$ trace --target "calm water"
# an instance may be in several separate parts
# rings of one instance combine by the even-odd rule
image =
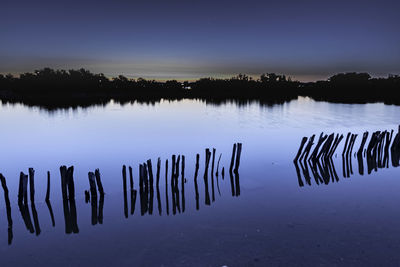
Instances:
[[[310,186],[302,176],[303,187],[299,181],[293,161],[302,137],[323,132],[345,134],[350,131],[358,134],[354,150],[358,149],[363,131],[397,130],[400,119],[400,107],[378,104],[358,105],[330,104],[302,98],[282,105],[271,106],[227,104],[216,106],[199,101],[186,100],[177,102],[164,101],[155,105],[135,104],[121,106],[111,103],[104,107],[52,112],[18,105],[0,105],[0,171],[6,178],[11,206],[12,229],[9,225],[3,193],[0,188],[0,266],[41,265],[58,266],[122,266],[309,266],[364,265],[400,266],[400,214],[398,210],[400,199],[400,169],[389,165],[360,176],[356,158],[351,159],[353,174],[348,178],[343,178],[341,153],[345,144],[343,139],[333,157],[333,164],[339,179],[318,184],[312,175]],[[139,164],[152,159],[154,174],[158,156],[162,160],[159,194],[154,186],[153,213],[141,215],[141,200],[138,191],[133,215],[130,191],[127,196],[127,218],[124,208],[122,165],[132,166],[135,189],[139,191]],[[78,233],[66,233],[59,169],[61,165],[74,166],[75,196]],[[19,172],[28,173],[29,166],[35,168],[35,206],[27,205],[32,228],[27,227],[17,203]],[[170,179],[172,154],[185,156],[185,182],[183,195],[179,176],[179,193],[180,209],[173,213]],[[98,203],[96,217],[90,203],[85,203],[85,190],[89,190],[88,172],[100,168],[103,185],[106,193],[103,204]],[[225,177],[208,176],[208,192],[204,182],[205,148],[216,148],[216,166],[218,157],[222,153],[219,171],[225,167]],[[238,175],[231,179],[228,173],[233,144],[237,141],[243,144]],[[51,173],[51,204],[55,223],[53,227],[49,210],[44,200],[46,195],[47,171]],[[198,179],[199,205],[196,209],[195,165],[197,152],[201,155]],[[165,159],[169,160],[167,192],[165,185]],[[99,222],[100,205],[104,213]],[[207,192],[211,201],[206,204]],[[8,245],[11,230],[13,239]]]

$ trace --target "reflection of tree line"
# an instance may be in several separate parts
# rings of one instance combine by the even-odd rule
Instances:
[[[172,155],[171,160],[171,169],[169,174],[169,163],[168,158],[165,162],[165,214],[169,215],[171,211],[173,215],[184,213],[186,208],[185,191],[185,185],[187,181],[185,174],[185,156],[181,155]],[[154,206],[154,179],[151,159],[146,162],[139,165],[139,187],[140,213],[143,217],[145,214],[152,215]],[[205,163],[203,179],[204,185],[204,201],[205,205],[211,205],[215,200],[216,190],[221,195],[219,184],[219,163],[221,154],[217,163],[217,167],[215,172],[215,160],[216,150],[205,149]],[[242,143],[234,144],[230,168],[229,172],[232,192],[233,196],[240,196],[239,168]],[[161,159],[158,157],[156,171],[156,197],[158,214],[162,216],[162,202],[159,183],[161,172]],[[197,153],[196,158],[194,180],[196,210],[200,209],[200,196],[198,183],[198,179],[200,155]],[[126,166],[124,165],[122,169],[124,200],[124,215],[128,219],[128,196]],[[130,189],[131,197],[131,216],[134,213],[136,200],[137,191],[133,186],[132,174],[131,173],[132,168],[129,166],[131,181],[131,185]],[[224,180],[224,168],[222,167],[221,176]],[[210,160],[211,162],[211,171],[210,168]]]
[[[169,199],[172,205],[171,210],[173,215],[185,212],[186,207],[185,196],[185,184],[187,180],[185,174],[185,155],[173,155],[171,159],[171,174],[168,173],[168,158],[165,163],[165,188],[166,214],[170,213]],[[29,177],[21,171],[19,180],[18,199],[18,205],[24,224],[29,232],[40,236],[41,231],[35,201],[34,169],[29,167]],[[77,221],[77,212],[75,200],[75,188],[73,175],[74,167],[61,166],[60,170],[64,220],[66,234],[79,233],[79,229]],[[89,171],[88,176],[90,190],[85,190],[85,203],[91,203],[91,225],[103,224],[104,191],[100,176],[100,172],[97,168],[94,173]],[[140,212],[142,216],[146,214],[153,215],[154,185],[153,169],[151,159],[139,166],[139,184]],[[219,164],[221,157],[221,153],[217,163],[216,173],[214,168],[216,149],[210,150],[206,148],[204,177],[205,197],[205,205],[210,205],[215,199],[214,174],[218,194],[221,195],[219,184]],[[242,143],[234,144],[229,172],[232,192],[232,196],[240,196],[239,168]],[[8,244],[12,244],[13,236],[13,224],[9,194],[5,178],[0,172],[0,179],[4,194],[8,224]],[[158,214],[162,216],[162,203],[159,185],[161,174],[161,159],[158,157],[156,169],[156,193]],[[129,166],[130,194],[130,215],[134,215],[137,195],[137,191],[134,187],[132,168]],[[122,170],[123,182],[124,216],[128,219],[128,201],[127,172],[125,164]],[[47,172],[47,187],[45,201],[49,211],[52,226],[55,227],[55,219],[50,200],[50,172]],[[200,197],[198,185],[198,176],[200,155],[197,153],[194,178],[196,207],[198,211]],[[211,155],[212,153],[211,174],[211,181],[208,177]],[[28,185],[30,197],[30,209],[28,205]],[[222,167],[221,175],[223,180],[225,171]],[[209,189],[209,182],[211,182],[211,199]],[[171,193],[171,199],[168,198]]]
[[[400,159],[400,125],[398,132],[393,139],[393,130],[389,131],[379,131],[373,132],[367,145],[367,140],[369,135],[368,131],[363,134],[359,149],[353,155],[353,150],[357,134],[348,133],[345,142],[342,154],[343,177],[348,178],[353,174],[352,157],[356,158],[358,165],[358,171],[361,176],[365,173],[364,166],[366,162],[366,170],[368,174],[381,168],[389,168],[390,160],[393,167],[398,167]],[[338,146],[344,136],[338,134],[324,135],[322,132],[317,143],[313,150],[312,149],[314,142],[315,134],[309,138],[303,137],[297,154],[294,160],[294,163],[300,187],[304,186],[303,177],[306,184],[311,185],[312,176],[316,184],[329,184],[329,182],[338,182],[339,180],[332,157]]]

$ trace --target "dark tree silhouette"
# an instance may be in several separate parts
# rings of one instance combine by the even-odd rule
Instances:
[[[333,102],[352,103],[383,102],[387,104],[400,104],[400,77],[396,75],[390,75],[386,78],[372,78],[368,73],[342,73],[334,75],[327,80],[308,83],[294,81],[284,75],[269,73],[262,74],[258,80],[243,74],[227,79],[204,78],[191,82],[180,82],[173,80],[162,82],[140,78],[131,79],[121,75],[111,79],[107,78],[103,73],[95,74],[85,69],[73,70],[56,70],[45,68],[31,73],[24,73],[15,78],[12,74],[0,75],[0,99],[4,103],[22,103],[32,106],[39,106],[48,109],[75,107],[79,106],[84,107],[92,105],[104,105],[112,99],[117,102],[122,103],[137,101],[153,103],[162,99],[177,100],[185,98],[198,99],[217,104],[229,101],[234,101],[240,104],[255,100],[263,104],[274,104],[281,103],[295,99],[299,96],[306,96],[314,99]]]

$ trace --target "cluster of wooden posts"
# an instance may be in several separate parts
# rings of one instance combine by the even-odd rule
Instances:
[[[99,169],[96,169],[95,172],[88,172],[88,177],[90,189],[90,194],[88,190],[85,190],[85,201],[86,203],[90,202],[91,204],[91,208],[92,212],[91,221],[92,225],[96,225],[97,223],[102,224],[103,222],[103,218],[104,196],[105,194],[104,189],[101,180],[100,172]],[[97,197],[97,190],[99,193],[99,206],[96,204],[98,204]]]
[[[186,208],[185,195],[185,185],[187,181],[185,174],[185,165],[186,159],[184,155],[171,155],[171,169],[169,174],[169,160],[165,159],[165,214],[170,215],[170,203],[169,194],[171,194],[171,210],[173,215],[180,213],[184,213]],[[139,185],[140,213],[142,216],[146,214],[153,215],[154,189],[154,176],[151,158],[141,164],[139,164]],[[219,155],[215,173],[215,163],[216,149],[212,148],[212,153],[208,147],[205,151],[205,167],[204,171],[205,205],[211,205],[211,201],[215,201],[215,180],[218,192],[220,195],[219,180],[219,166],[222,154]],[[133,215],[135,211],[135,205],[137,197],[137,191],[134,186],[132,167],[128,165],[129,173],[129,180],[130,188],[128,189],[127,180],[127,167],[123,165],[122,170],[124,201],[124,214],[127,219],[129,215],[128,198],[128,191],[130,191],[130,201],[131,203],[130,214]],[[232,195],[239,196],[240,194],[239,173],[238,172],[242,147],[242,143],[238,143],[233,146],[230,168],[229,170],[231,181]],[[157,204],[157,209],[160,216],[163,212],[160,189],[161,170],[162,162],[158,157],[157,162],[155,176],[155,181]],[[198,185],[198,178],[200,155],[197,153],[196,158],[194,178],[196,206],[197,211],[199,208],[199,201],[200,197]],[[211,197],[210,199],[209,181],[208,176],[211,172]],[[221,175],[224,180],[225,169],[222,167]],[[211,171],[209,168],[211,160]]]
[[[393,137],[394,131],[379,131],[373,132],[367,145],[369,131],[364,132],[358,150],[353,155],[353,150],[356,139],[358,135],[350,132],[346,136],[345,142],[342,153],[343,178],[348,178],[353,174],[352,161],[352,157],[356,157],[358,162],[358,170],[360,175],[364,175],[364,158],[367,164],[367,173],[371,174],[372,170],[376,171],[380,168],[389,168],[390,155],[393,167],[398,167],[400,159],[400,125],[397,134]],[[344,136],[337,134],[325,135],[321,133],[317,143],[313,150],[312,149],[314,142],[315,134],[309,138],[305,137],[302,138],[299,149],[293,161],[295,166],[300,187],[304,185],[301,173],[303,174],[304,179],[307,184],[311,185],[311,176],[309,171],[309,167],[316,184],[329,184],[329,182],[338,182],[339,180],[332,158],[337,148]]]
[[[166,214],[169,215],[168,181],[170,181],[172,200],[172,214],[184,213],[186,208],[185,197],[185,184],[187,180],[185,174],[185,155],[171,155],[171,175],[168,174],[168,158],[165,162],[165,180]],[[20,173],[18,193],[18,206],[25,225],[28,231],[37,235],[41,233],[38,216],[35,204],[35,170],[29,167],[28,174]],[[79,233],[79,229],[77,221],[77,211],[75,199],[74,167],[61,166],[60,171],[63,208],[66,234]],[[103,212],[105,192],[103,186],[99,169],[92,172],[88,172],[89,190],[85,190],[85,203],[91,203],[91,221],[92,225],[103,224]],[[152,162],[150,159],[139,165],[139,184],[140,206],[141,215],[153,214],[154,180]],[[240,196],[239,169],[242,144],[237,142],[233,147],[229,171],[231,180],[232,196]],[[214,170],[216,150],[214,147],[211,154],[210,148],[205,150],[205,170],[204,174],[205,194],[205,205],[211,205],[208,181],[209,166],[212,154],[211,173],[212,201],[215,201],[214,178]],[[0,179],[4,194],[8,223],[8,244],[12,244],[13,234],[13,224],[9,194],[5,178],[0,172]],[[156,168],[156,183],[158,214],[162,215],[162,207],[159,187],[161,172],[161,159],[158,157]],[[137,191],[134,187],[133,170],[129,165],[129,174],[131,206],[130,215],[134,215]],[[128,218],[128,208],[127,167],[123,165],[122,170],[124,202],[124,216]],[[50,191],[51,187],[49,170],[47,176],[47,187],[45,201],[49,211],[53,227],[55,227],[55,219],[50,200]],[[199,166],[200,155],[197,153],[194,178],[195,187],[196,209],[199,210],[199,193],[197,181]],[[220,153],[215,174],[218,191],[220,195],[218,176],[219,172],[219,166],[222,154]],[[28,204],[28,185],[30,198],[30,210]],[[223,167],[221,173],[223,180],[225,171]],[[30,214],[31,209],[33,220],[33,224]]]

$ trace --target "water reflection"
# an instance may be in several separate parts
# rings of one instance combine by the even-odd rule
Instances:
[[[342,152],[342,173],[343,178],[348,178],[354,174],[352,158],[355,158],[358,164],[358,174],[364,175],[364,167],[366,162],[367,170],[367,174],[371,174],[374,169],[375,173],[378,169],[389,168],[390,157],[393,167],[398,167],[400,159],[400,126],[397,133],[393,139],[393,130],[389,131],[377,131],[372,133],[370,141],[365,149],[369,133],[364,131],[359,149],[353,155],[353,150],[356,139],[358,135],[348,132]],[[336,171],[334,162],[332,158],[339,144],[344,136],[337,134],[325,135],[321,133],[317,143],[313,151],[309,157],[308,156],[314,143],[315,134],[309,138],[303,137],[301,141],[300,147],[293,161],[298,179],[299,187],[304,186],[304,182],[309,185],[311,185],[312,176],[316,184],[327,184],[339,181],[339,177]]]
[[[172,203],[172,215],[184,214],[186,210],[186,195],[185,186],[187,182],[185,171],[186,159],[184,155],[172,155],[170,173],[167,158],[165,162],[165,203],[166,207],[165,214],[169,216],[169,203]],[[28,175],[20,172],[18,195],[18,206],[22,220],[28,232],[40,235],[41,231],[38,214],[35,204],[35,172],[33,168],[29,168]],[[76,204],[75,200],[74,167],[60,166],[62,202],[66,234],[79,233]],[[91,225],[103,224],[105,195],[99,169],[92,172],[88,172],[89,190],[85,190],[85,202],[91,204]],[[152,162],[150,159],[139,165],[139,184],[140,212],[141,216],[153,214],[154,196],[154,179]],[[215,161],[216,149],[212,148],[212,153],[208,147],[205,151],[205,160],[203,182],[205,192],[204,203],[208,206],[216,200],[214,182],[215,177],[218,195],[222,195],[218,179],[219,175],[218,171],[222,153],[218,159],[217,166],[215,171]],[[127,185],[127,168],[124,164],[122,168],[123,198],[123,209],[125,218],[134,215],[137,195],[137,191],[134,187],[133,170],[129,165],[129,175],[130,189]],[[240,196],[239,168],[242,144],[238,142],[234,147],[231,159],[230,180],[233,196]],[[13,222],[11,214],[11,206],[9,198],[9,193],[6,183],[6,178],[0,173],[0,178],[5,200],[8,224],[8,244],[12,244],[13,236]],[[158,158],[156,168],[156,196],[158,215],[163,214],[160,186],[161,167],[162,161]],[[196,154],[194,179],[196,210],[200,209],[200,199],[198,179],[198,174],[200,166],[200,154]],[[49,212],[52,226],[55,227],[55,218],[50,200],[51,186],[50,172],[47,172],[47,185],[45,202]],[[130,214],[128,208],[128,189],[130,193]],[[28,203],[28,185],[30,197],[30,207]],[[222,166],[222,178],[225,170]],[[211,168],[209,168],[211,158]]]

